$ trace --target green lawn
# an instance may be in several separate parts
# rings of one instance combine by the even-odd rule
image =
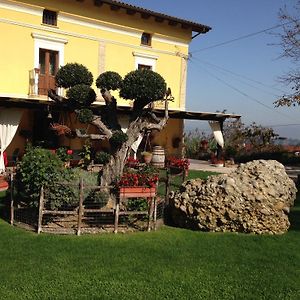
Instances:
[[[39,235],[12,227],[0,219],[0,299],[151,299],[235,299],[239,300],[248,299],[256,300],[261,299],[300,299],[300,197],[298,197],[297,205],[291,215],[293,226],[287,234],[276,236],[261,236],[241,234],[208,233],[191,231],[177,228],[165,227],[156,232],[144,232],[115,235],[111,234],[78,236]]]

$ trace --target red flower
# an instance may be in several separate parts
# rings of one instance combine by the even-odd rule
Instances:
[[[188,159],[183,158],[170,157],[167,161],[167,166],[170,167],[180,168],[181,169],[188,170],[189,166],[190,163]]]

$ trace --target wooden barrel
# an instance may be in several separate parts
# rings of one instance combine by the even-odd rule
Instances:
[[[165,151],[163,147],[159,146],[154,146],[153,148],[152,155],[153,153],[151,164],[152,162],[152,165],[159,168],[163,168],[165,165]]]

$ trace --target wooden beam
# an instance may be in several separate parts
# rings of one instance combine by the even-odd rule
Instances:
[[[164,18],[160,17],[156,16],[158,17],[155,17],[155,21],[159,23],[162,23],[164,20]]]
[[[146,13],[141,13],[141,17],[144,19],[148,19],[152,16],[150,14]]]
[[[137,12],[135,10],[131,9],[126,9],[126,13],[129,15],[133,15]]]
[[[100,0],[94,0],[94,5],[98,7],[101,7],[103,4],[104,3]]]
[[[113,11],[117,11],[120,10],[120,6],[114,5],[110,5],[110,9]]]
[[[184,29],[189,29],[190,27],[190,25],[184,24],[182,22],[181,27]]]
[[[171,20],[167,23],[171,26],[175,26],[179,23],[177,21]]]

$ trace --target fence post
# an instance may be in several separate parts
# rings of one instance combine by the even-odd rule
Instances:
[[[151,201],[148,201],[149,205],[148,216],[148,222],[147,231],[151,231],[151,220],[153,216],[153,213],[154,199],[156,197],[152,197],[147,199]]]
[[[117,233],[118,231],[119,214],[119,209],[120,195],[117,195],[117,196],[115,200],[115,209],[114,214],[115,212],[114,225],[114,233]]]
[[[40,234],[42,230],[42,220],[43,216],[44,202],[44,189],[42,185],[40,192],[39,207],[38,220],[38,224],[37,233]]]
[[[79,201],[78,218],[78,224],[77,235],[79,236],[81,233],[82,218],[83,210],[83,187],[84,189],[83,183],[83,179],[81,176],[80,181],[80,192]]]
[[[165,205],[168,205],[169,203],[169,197],[170,181],[170,176],[169,169],[167,169],[166,174],[165,190]]]
[[[10,176],[10,224],[13,225],[14,223],[14,199],[13,194],[14,190],[13,192],[14,187],[13,182],[13,173],[11,173]]]

